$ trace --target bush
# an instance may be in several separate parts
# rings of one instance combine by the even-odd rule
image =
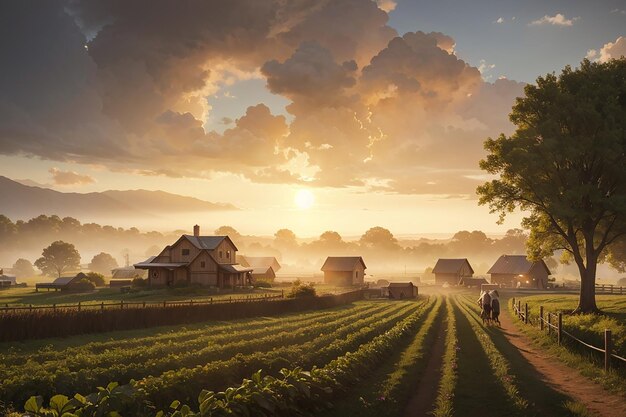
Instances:
[[[95,286],[93,282],[86,278],[83,278],[78,281],[68,285],[68,289],[69,291],[80,292],[84,292],[91,291],[95,290]]]
[[[269,282],[264,280],[255,280],[253,283],[253,287],[256,288],[271,288],[272,286],[273,285]]]
[[[86,274],[88,280],[94,284],[97,287],[105,286],[106,284],[105,280],[104,275],[96,272],[90,272]]]
[[[137,277],[133,279],[131,284],[133,288],[134,287],[143,288],[148,286],[148,281],[149,280],[138,277]]]
[[[296,280],[293,284],[290,291],[287,295],[287,299],[288,298],[316,297],[316,291],[313,283],[306,284],[302,284],[300,280]]]

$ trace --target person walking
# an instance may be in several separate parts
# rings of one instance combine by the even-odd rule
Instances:
[[[500,311],[500,307],[499,294],[497,290],[490,290],[489,295],[491,299],[491,317],[492,321],[500,325],[499,317]]]
[[[491,319],[491,298],[488,291],[482,291],[480,296],[478,300],[479,305],[480,305],[482,310],[481,315],[482,320],[483,318],[483,323],[489,323]]]

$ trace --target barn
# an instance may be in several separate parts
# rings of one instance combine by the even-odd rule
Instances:
[[[251,274],[253,281],[257,281],[258,280],[266,282],[272,282],[276,279],[276,274],[271,266],[266,267],[253,267]]]
[[[472,278],[474,271],[467,258],[458,258],[456,259],[439,259],[432,271],[435,276],[435,284],[440,285],[446,283],[449,285],[459,285],[461,280],[464,278]]]
[[[327,257],[321,269],[324,273],[324,283],[326,284],[340,286],[346,286],[363,285],[366,266],[362,257],[358,256],[352,257]]]
[[[14,275],[4,273],[4,269],[0,269],[0,288],[4,288],[14,286],[17,284],[16,280],[16,276]]]
[[[532,288],[543,289],[547,288],[548,276],[552,274],[543,260],[535,261],[531,261],[524,255],[502,255],[488,271],[491,276],[491,284],[497,284],[501,286],[519,288]]]
[[[87,279],[87,276],[81,272],[74,276],[70,276],[60,277],[56,279],[50,283],[36,283],[35,287],[37,293],[39,289],[47,289],[49,292],[52,288],[56,291],[60,290],[64,291],[69,290],[72,284],[77,282],[83,279]]]
[[[261,280],[267,282],[273,282],[276,277],[276,272],[281,269],[281,265],[275,257],[263,257],[243,256],[237,256],[238,262],[243,266],[252,268],[252,276],[253,280]]]

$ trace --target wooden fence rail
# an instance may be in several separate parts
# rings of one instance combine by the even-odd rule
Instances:
[[[614,284],[597,284],[596,283],[595,288],[597,294],[617,294],[622,295],[626,294],[626,287],[613,285]]]
[[[587,348],[604,354],[604,367],[605,371],[609,371],[613,359],[626,363],[626,358],[619,356],[613,352],[612,333],[610,329],[605,329],[604,334],[604,348],[594,346],[578,338],[564,329],[562,321],[562,312],[556,314],[548,312],[544,315],[544,307],[540,305],[540,314],[538,318],[540,330],[547,329],[548,335],[555,331],[558,345],[562,345],[563,341],[563,335]],[[529,308],[527,303],[524,304],[524,309],[521,308],[521,301],[512,298],[513,309],[518,318],[526,324],[529,324]],[[556,318],[556,324],[552,323],[552,318]]]
[[[122,300],[116,303],[90,303],[86,304],[79,302],[76,304],[57,304],[33,306],[32,304],[25,306],[13,306],[6,304],[0,307],[0,314],[3,312],[31,312],[41,310],[73,310],[80,311],[90,309],[98,309],[102,310],[109,309],[151,308],[160,307],[158,308],[169,307],[203,305],[234,303],[279,300],[284,298],[284,294],[281,290],[281,294],[272,295],[237,297],[227,297],[213,298],[198,300],[164,301],[160,302],[130,302]]]

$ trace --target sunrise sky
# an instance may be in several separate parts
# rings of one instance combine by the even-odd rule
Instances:
[[[269,234],[286,226],[302,236],[313,236],[330,229],[346,235],[358,235],[373,225],[385,226],[398,235],[448,233],[464,229],[500,233],[519,224],[520,215],[513,216],[501,227],[485,207],[478,207],[474,188],[487,178],[478,168],[486,137],[513,132],[507,117],[514,100],[537,76],[579,63],[584,57],[600,61],[626,54],[626,5],[623,1],[490,1],[296,0],[176,1],[170,0],[52,1],[11,0],[0,3],[0,175],[19,180],[29,180],[66,193],[134,189],[162,190],[216,202],[232,203],[243,210],[208,215],[196,221],[217,226],[228,223],[244,233]],[[186,218],[136,226],[166,230],[188,227],[193,220]]]

